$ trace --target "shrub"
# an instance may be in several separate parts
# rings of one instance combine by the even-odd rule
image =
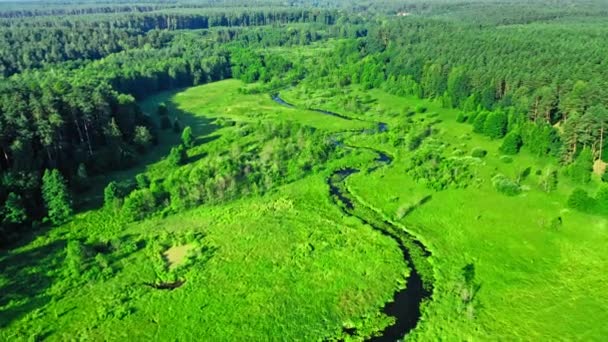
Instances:
[[[81,243],[77,240],[68,240],[66,247],[66,257],[65,262],[67,266],[66,269],[70,277],[77,277],[80,275],[84,257],[83,248]]]
[[[418,113],[422,113],[420,114],[427,112],[428,108],[425,106],[421,104],[420,104],[415,107],[415,111]]]
[[[125,199],[122,210],[124,215],[129,219],[135,221],[140,220],[148,216],[154,212],[156,208],[156,200],[153,194],[150,190],[146,189],[140,190],[135,190],[128,196]]]
[[[608,185],[602,185],[596,195],[596,199],[595,202],[597,209],[598,212],[604,214],[608,214]]]
[[[509,156],[501,156],[500,159],[500,161],[506,164],[509,164],[513,162],[513,158]]]
[[[588,148],[584,148],[574,162],[566,168],[566,173],[570,178],[576,182],[581,183],[587,183],[591,180],[591,176],[593,169],[593,158],[591,150]]]
[[[176,147],[172,148],[169,155],[167,159],[172,166],[176,167],[184,164],[187,158],[187,154],[186,150],[184,146],[180,144]]]
[[[225,118],[219,118],[216,120],[216,124],[222,127],[231,127],[236,125],[236,122],[233,120]]]
[[[105,187],[104,192],[104,203],[106,206],[115,205],[120,199],[120,192],[118,186],[116,182],[112,181]]]
[[[472,157],[479,158],[483,158],[487,155],[487,151],[481,148],[474,148],[471,153]]]
[[[470,112],[468,116],[466,122],[472,124],[474,123],[479,113],[477,112]]]
[[[505,135],[508,121],[506,114],[502,111],[497,111],[489,113],[484,123],[483,132],[492,139],[497,139],[501,138]]]
[[[3,211],[4,217],[3,223],[16,224],[20,224],[24,222],[28,219],[27,213],[23,205],[22,197],[18,194],[12,192],[8,194]],[[2,213],[1,209],[0,213]]]
[[[496,189],[499,192],[509,196],[513,196],[517,195],[521,193],[521,189],[519,185],[515,182],[500,173],[492,178],[492,183]]]
[[[478,114],[473,122],[473,131],[477,133],[484,133],[485,123],[488,116],[488,112],[482,112]]]
[[[501,152],[508,155],[514,155],[518,153],[522,147],[523,143],[521,136],[518,132],[513,131],[507,134],[500,148]]]
[[[182,133],[181,138],[182,142],[185,147],[189,148],[193,147],[194,143],[194,139],[191,127],[187,126],[188,127],[185,127]]]
[[[519,183],[523,181],[528,178],[528,177],[531,173],[531,167],[527,167],[519,172],[517,176],[517,182]]]
[[[135,178],[137,186],[137,188],[141,189],[148,188],[150,185],[150,179],[144,174],[137,174]]]
[[[55,226],[66,222],[72,214],[72,203],[68,191],[65,180],[61,174],[57,169],[50,170],[46,169],[44,173],[42,181],[42,195],[49,219]]]
[[[465,112],[460,112],[457,117],[456,120],[456,122],[461,123],[463,123],[467,121],[467,116],[463,113]]]
[[[595,207],[594,199],[590,197],[586,191],[582,189],[578,188],[572,192],[567,201],[568,207],[581,211],[590,211]]]
[[[550,167],[540,176],[542,176],[540,182],[541,189],[546,192],[550,192],[555,190],[557,189],[558,181],[558,175],[557,170],[554,169]]]
[[[153,141],[153,137],[148,128],[144,126],[136,126],[134,130],[134,136],[133,141],[138,147],[141,152],[144,152],[150,145]]]

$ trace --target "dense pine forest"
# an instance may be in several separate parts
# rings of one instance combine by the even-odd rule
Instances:
[[[608,4],[599,0],[571,1],[337,0],[102,1],[77,0],[64,2],[0,2],[0,340],[382,340],[602,340],[608,337],[604,247],[608,241],[608,27]]]

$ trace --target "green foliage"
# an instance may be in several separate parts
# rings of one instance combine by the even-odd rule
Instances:
[[[554,127],[545,123],[528,123],[524,124],[520,133],[522,138],[523,144],[531,153],[538,156],[557,155],[561,148],[561,142],[558,134]]]
[[[417,149],[422,143],[425,139],[431,135],[432,130],[432,126],[426,126],[424,127],[416,127],[409,132],[406,137],[405,142],[406,140],[406,145],[409,151],[413,151]]]
[[[76,240],[68,240],[65,250],[66,256],[65,260],[67,275],[71,278],[77,278],[81,275],[82,267],[83,269],[84,254],[83,247],[80,241]]]
[[[182,143],[185,147],[190,148],[194,146],[194,139],[192,131],[192,127],[188,126],[186,127],[185,127],[182,133],[181,138]]]
[[[567,200],[568,207],[581,211],[585,212],[592,211],[595,206],[595,200],[591,197],[589,195],[585,190],[579,188],[575,188]]]
[[[496,174],[492,179],[492,183],[496,190],[505,195],[510,196],[515,196],[521,193],[521,188],[518,183],[513,181],[507,177],[501,174]]]
[[[469,91],[468,77],[465,72],[464,68],[455,68],[450,71],[447,82],[447,92],[451,101],[452,106],[460,108],[463,104],[468,98],[470,89]]]
[[[113,206],[117,204],[121,199],[122,198],[118,185],[115,181],[111,181],[104,189],[104,204],[107,206]]]
[[[415,107],[416,114],[417,113],[423,113],[427,112],[428,108],[425,106],[421,104],[420,104]]]
[[[136,126],[134,130],[134,134],[133,141],[142,151],[145,151],[150,145],[152,143],[153,137],[148,128],[143,126]]]
[[[506,164],[509,164],[513,162],[513,158],[509,156],[501,156],[500,159],[500,161]]]
[[[456,122],[461,123],[462,123],[466,122],[468,118],[465,114],[465,113],[461,111],[461,112],[458,113],[456,120]]]
[[[595,197],[596,211],[601,214],[606,215],[608,215],[608,185],[604,184],[599,188],[599,189]]]
[[[476,133],[481,133],[481,134],[485,132],[485,123],[488,116],[488,112],[484,111],[479,113],[475,116],[473,123],[473,131]]]
[[[67,221],[72,214],[72,204],[65,181],[60,172],[56,169],[49,170],[47,169],[44,173],[42,181],[42,195],[50,222],[55,225],[61,224]]]
[[[565,173],[574,181],[578,183],[584,184],[590,182],[593,169],[593,158],[591,150],[588,148],[584,148],[577,157],[574,162],[565,169]]]
[[[526,167],[522,169],[520,169],[517,173],[517,178],[516,182],[519,184],[520,184],[524,181],[530,176],[532,168],[530,167]]]
[[[22,199],[20,195],[11,192],[8,194],[3,210],[3,214],[4,218],[3,223],[8,224],[13,224],[18,225],[23,223],[27,221],[28,217],[27,213],[23,205]]]
[[[511,131],[506,135],[500,148],[498,149],[503,153],[509,155],[513,155],[518,154],[523,144],[520,133],[516,131]]]
[[[498,110],[489,113],[484,123],[483,129],[483,133],[493,139],[499,139],[505,136],[507,125],[507,116],[504,111]]]
[[[425,144],[414,152],[411,157],[406,168],[407,173],[417,181],[424,184],[429,188],[439,191],[449,188],[465,188],[473,182],[474,178],[473,170],[476,165],[475,160],[467,157],[451,157],[447,158],[443,156],[444,147],[433,141]]]
[[[487,151],[482,148],[477,147],[473,149],[471,153],[471,156],[477,158],[483,158],[487,155]]]
[[[471,113],[470,111],[467,117],[467,121],[466,122],[470,124],[474,124],[476,119],[480,112],[478,111],[472,111]]]
[[[156,211],[156,199],[153,193],[148,189],[141,189],[139,190],[135,190],[124,199],[124,202],[121,210],[125,218],[132,221],[136,221],[144,219]]]
[[[183,165],[186,161],[187,159],[187,152],[186,148],[182,145],[181,144],[176,147],[173,147],[170,152],[167,158],[169,164],[175,167]]]
[[[149,177],[145,174],[137,174],[135,178],[138,190],[139,189],[144,189],[150,187],[150,181]]]
[[[540,182],[539,184],[542,190],[548,193],[549,193],[556,190],[558,185],[558,174],[557,170],[551,167],[547,167],[541,176]]]
[[[185,125],[197,114],[230,116],[218,139],[192,148],[197,160],[185,166],[187,139],[169,161],[145,168],[155,182],[136,177],[139,189],[130,194],[124,216],[140,221],[161,210],[164,217],[127,224],[108,210],[82,213],[73,224],[55,228],[26,246],[1,255],[0,287],[4,296],[1,340],[73,337],[85,340],[100,336],[112,340],[127,330],[134,340],[147,338],[140,317],[150,317],[157,340],[186,339],[191,335],[211,340],[231,337],[242,317],[262,317],[247,333],[250,339],[365,339],[391,324],[392,318],[378,314],[379,304],[389,299],[408,272],[394,243],[353,219],[342,218],[320,198],[327,193],[324,167],[334,168],[349,164],[363,168],[370,154],[334,147],[336,131],[353,130],[351,143],[392,152],[395,165],[380,172],[360,173],[363,185],[357,194],[379,213],[396,212],[382,202],[389,192],[422,197],[418,192],[465,187],[478,181],[476,167],[481,164],[480,176],[516,170],[519,182],[504,178],[494,184],[499,191],[514,195],[532,169],[464,156],[459,125],[453,125],[453,111],[442,111],[437,104],[464,108],[457,120],[473,123],[476,131],[497,139],[506,133],[504,120],[490,114],[479,122],[480,109],[509,111],[507,130],[520,132],[520,141],[502,142],[501,153],[516,153],[521,146],[544,159],[536,161],[527,154],[514,159],[538,169],[561,151],[571,177],[590,173],[588,160],[578,168],[575,154],[588,145],[592,161],[603,152],[606,89],[607,70],[597,57],[607,55],[600,38],[606,36],[599,2],[542,5],[529,2],[471,4],[436,1],[423,9],[390,2],[368,4],[340,1],[330,5],[317,1],[309,11],[304,0],[285,6],[276,1],[258,8],[255,1],[245,10],[218,2],[199,10],[188,4],[114,5],[5,5],[0,40],[0,78],[5,77],[0,95],[0,136],[2,228],[30,212],[38,220],[42,168],[57,166],[75,187],[84,179],[80,164],[89,166],[91,174],[132,179],[133,174],[106,174],[134,162],[133,148],[149,149],[157,125],[183,133],[167,112],[151,119],[134,102],[152,93],[215,81],[228,77],[263,82],[249,88],[266,93],[298,84],[344,97],[343,105],[308,93],[306,101],[323,108],[360,115],[365,120],[387,119],[391,132],[356,135],[362,123],[289,110],[272,110],[268,99],[242,94],[238,104],[207,104],[214,97],[203,92],[188,107],[180,96],[172,98]],[[482,185],[475,189],[442,191],[408,217],[408,225],[419,226],[425,241],[442,250],[426,274],[439,275],[431,310],[421,307],[427,322],[410,333],[413,340],[460,339],[491,339],[497,335],[529,338],[530,325],[518,325],[515,312],[527,312],[536,332],[550,339],[584,336],[601,340],[603,330],[580,323],[591,315],[601,322],[605,305],[602,286],[590,286],[601,274],[602,221],[582,214],[565,215],[563,231],[550,233],[533,227],[562,226],[562,217],[555,218],[570,184],[548,195],[531,188],[529,196],[507,199]],[[210,234],[220,254],[215,263],[190,263],[182,274],[187,285],[172,294],[149,295],[156,290],[142,286],[138,280],[154,282],[156,270],[133,243],[124,249],[113,244],[103,253],[79,242],[83,237],[135,234],[149,243],[160,230],[178,232],[191,225]],[[407,114],[412,128],[397,131],[388,107],[426,108],[443,120],[431,138],[430,115]],[[582,299],[590,305],[559,305],[564,283],[585,289]],[[341,93],[379,87],[399,96],[423,96],[440,100],[431,102],[389,97],[377,89],[366,94],[380,103]],[[505,302],[503,297],[529,298],[532,293],[542,303],[559,303],[549,314],[524,301]],[[565,271],[561,250],[572,251],[586,272]],[[558,182],[556,170],[545,170],[539,177],[541,190],[554,191]],[[586,212],[602,213],[608,192],[603,187],[595,196]],[[480,316],[472,309],[478,282],[493,287],[484,293]],[[297,314],[272,315],[272,300],[297,308]],[[129,187],[115,183],[108,202],[120,201]],[[177,322],[175,312],[201,311],[205,325],[181,314]],[[318,132],[278,124],[300,120],[317,128]],[[475,136],[471,143],[493,152],[498,145]],[[298,290],[285,294],[280,287],[257,289],[262,284],[292,284]],[[162,156],[179,136],[161,136]],[[246,304],[234,302],[245,286],[252,291]],[[84,292],[69,286],[74,278],[87,282]],[[355,336],[339,335],[342,326],[358,328]],[[169,213],[203,204],[202,208],[175,216]],[[528,280],[514,289],[508,281],[523,276]],[[272,265],[288,265],[287,272],[268,272]],[[581,251],[573,249],[573,236],[586,243]],[[485,261],[476,273],[470,258]],[[159,248],[152,257],[166,268]],[[401,11],[413,12],[410,19],[393,15]],[[324,279],[324,294],[309,290],[321,288],[317,279]],[[61,262],[66,238],[66,262]],[[277,246],[269,257],[267,245]],[[432,323],[439,316],[442,329]],[[308,45],[329,38],[328,43]]]

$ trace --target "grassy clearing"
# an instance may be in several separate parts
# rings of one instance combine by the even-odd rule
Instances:
[[[167,261],[170,270],[174,269],[180,265],[185,261],[188,254],[193,248],[194,246],[190,244],[183,245],[173,246],[166,250],[163,254]]]
[[[129,340],[231,340],[236,337],[254,340],[275,339],[315,340],[343,336],[343,327],[355,327],[363,334],[379,330],[392,322],[379,311],[404,282],[408,272],[396,243],[358,221],[343,216],[327,195],[327,170],[275,190],[261,197],[252,195],[224,205],[206,205],[193,210],[165,217],[159,215],[139,223],[128,223],[111,208],[91,210],[77,214],[70,223],[41,234],[31,242],[24,241],[22,246],[0,254],[2,299],[0,303],[0,340],[48,339]],[[266,120],[291,120],[328,130],[354,129],[367,125],[307,111],[285,108],[273,102],[268,95],[239,95],[240,82],[229,80],[179,92],[159,94],[142,104],[146,112],[153,112],[159,102],[166,102],[180,121],[193,127],[198,143],[187,151],[192,163],[198,163],[230,147],[232,128],[214,125],[212,119],[227,118],[238,121],[262,117]],[[160,155],[157,161],[136,170],[145,173],[153,181],[164,177],[172,170]],[[192,246],[182,263],[169,265],[165,253],[175,246]],[[364,162],[370,156],[364,153],[332,162],[334,167],[347,162]],[[113,175],[120,179],[132,179],[135,171],[131,170]],[[158,290],[154,286],[177,283],[181,286],[172,290]],[[166,132],[168,138],[178,140]]]
[[[376,90],[365,92],[354,87],[348,93],[330,97],[324,91],[312,92],[295,89],[283,96],[296,103],[321,103],[327,108],[345,111],[343,98],[354,95],[373,97],[371,110],[364,116],[398,125],[404,117],[390,114],[405,107],[414,108],[421,104],[428,108],[427,114],[415,114],[415,120],[434,115],[443,121],[435,126],[438,139],[451,145],[446,151],[456,148],[468,153],[479,146],[489,152],[475,172],[479,183],[466,189],[452,189],[436,192],[413,180],[405,171],[411,153],[395,147],[378,136],[352,138],[351,143],[389,151],[397,158],[391,167],[371,174],[358,174],[349,179],[349,187],[361,199],[414,232],[433,252],[432,261],[436,269],[437,284],[434,299],[428,306],[416,335],[419,339],[482,339],[492,336],[498,339],[570,339],[601,340],[608,332],[605,325],[597,323],[607,321],[608,290],[601,280],[608,270],[602,251],[608,242],[607,222],[605,218],[577,213],[566,208],[566,200],[573,188],[568,179],[560,176],[558,189],[550,194],[540,191],[538,170],[544,170],[552,160],[533,157],[525,151],[513,157],[513,163],[504,163],[498,150],[500,143],[473,133],[470,125],[456,123],[456,111],[443,109],[438,104],[411,98],[401,98]],[[519,196],[509,197],[501,194],[492,186],[491,177],[498,172],[513,178],[527,167],[531,167],[531,174],[523,183],[525,190]],[[462,280],[462,268],[469,263],[475,264],[476,281],[480,287],[472,309],[463,313],[458,285]],[[411,207],[429,195],[431,199],[402,217],[403,209]],[[561,224],[557,228],[552,224],[559,218]]]

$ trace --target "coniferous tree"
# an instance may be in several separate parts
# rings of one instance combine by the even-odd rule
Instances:
[[[182,142],[185,147],[189,148],[193,147],[194,143],[194,139],[191,127],[187,126],[188,127],[185,127],[182,133],[181,138]]]
[[[113,181],[112,180],[104,189],[104,204],[107,206],[112,206],[116,204],[120,199],[120,190],[117,183]]]
[[[172,166],[179,166],[184,164],[187,158],[187,153],[186,148],[182,145],[181,144],[176,147],[172,148],[169,155],[167,159]]]
[[[566,171],[570,178],[579,183],[587,183],[591,180],[591,176],[593,169],[593,158],[591,150],[588,148],[584,148],[579,155],[571,165],[569,165]]]
[[[72,214],[72,204],[65,181],[60,172],[56,169],[49,170],[47,169],[44,173],[42,181],[42,194],[47,212],[48,218],[53,225],[58,225],[66,222]]]
[[[522,139],[520,133],[517,131],[512,131],[506,135],[500,148],[501,152],[508,155],[513,155],[518,154],[522,146]]]
[[[12,224],[16,225],[24,223],[28,218],[27,213],[23,205],[22,199],[20,195],[11,192],[9,193],[4,206],[4,210],[3,214],[4,218],[4,223],[8,224]]]
[[[500,110],[489,113],[484,123],[483,131],[485,135],[486,135],[493,139],[500,139],[505,135],[507,127],[507,115],[501,110]]]
[[[484,111],[482,112],[477,114],[473,122],[473,131],[477,133],[484,133],[485,125],[486,120],[488,116],[488,112]]]

